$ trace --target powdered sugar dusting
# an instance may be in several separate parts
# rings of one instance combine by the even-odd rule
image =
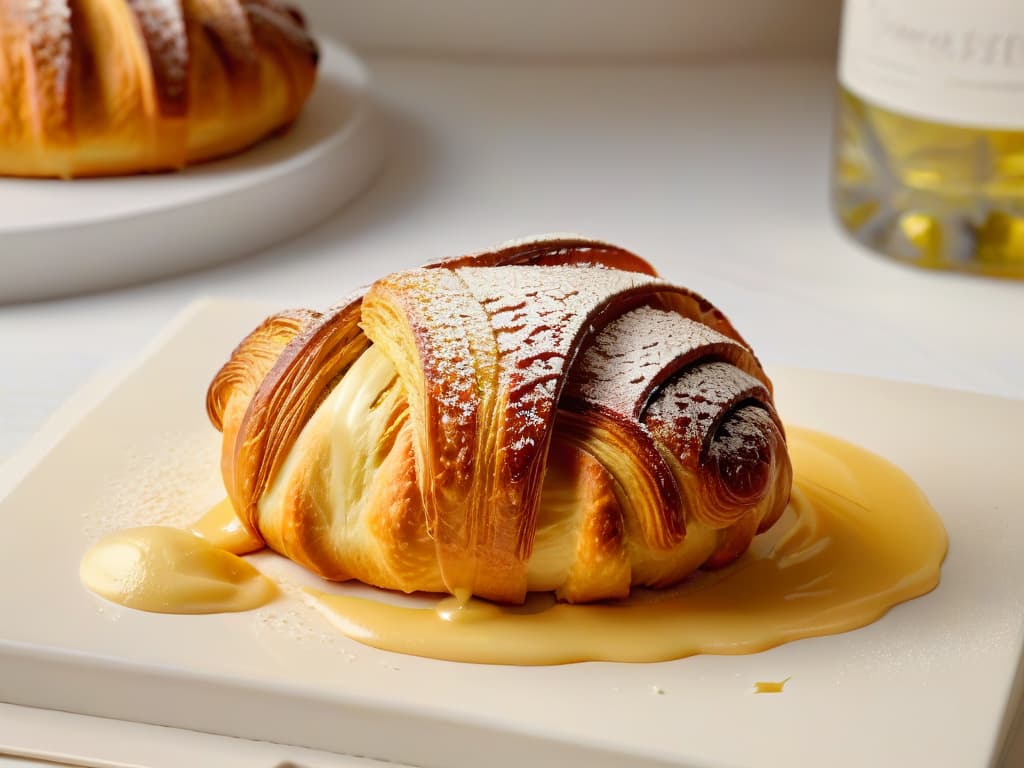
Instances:
[[[404,292],[415,311],[413,317],[429,404],[436,409],[436,415],[428,418],[428,424],[438,424],[438,431],[431,440],[442,485],[451,481],[445,473],[452,472],[468,475],[477,435],[477,421],[480,399],[476,359],[493,356],[493,344],[481,309],[456,275],[448,270],[418,270],[391,277],[398,292]]]
[[[642,285],[656,285],[661,282],[646,275],[594,267],[558,266],[517,266],[488,268],[460,268],[457,273],[489,316],[498,348],[501,390],[508,396],[508,416],[504,422],[505,462],[513,478],[521,477],[544,445],[567,365],[575,351],[574,345],[596,308],[617,294]]]
[[[333,585],[319,582],[317,577],[307,574],[298,573],[295,565],[269,550],[246,557],[250,562],[273,581],[284,599],[272,601],[254,612],[257,634],[273,635],[304,646],[315,646],[330,647],[338,659],[349,663],[358,657],[348,649],[348,645],[342,635],[330,628],[303,589],[312,585],[316,588],[333,589]]]
[[[185,529],[226,496],[219,473],[220,435],[208,427],[196,430],[147,437],[144,450],[126,448],[117,471],[80,515],[83,536],[90,545],[109,533],[141,526],[162,525]],[[281,636],[292,642],[334,647],[345,662],[355,658],[337,632],[329,630],[316,610],[307,604],[302,595],[301,588],[309,584],[319,585],[318,579],[268,549],[245,557],[248,561],[269,577],[281,591],[283,599],[274,601],[252,612],[256,632]],[[111,620],[118,620],[122,609],[118,606],[106,606]]]
[[[71,11],[68,0],[26,0],[22,5],[23,20],[32,52],[37,96],[41,105],[42,130],[45,135],[66,125],[68,120],[67,104],[71,59]]]
[[[291,45],[306,52],[315,58],[318,50],[315,42],[306,30],[300,14],[288,6],[275,0],[243,0],[245,11],[254,35],[258,38],[263,36],[266,28],[274,29],[275,35],[284,36]]]
[[[237,86],[254,87],[258,81],[258,67],[257,54],[252,32],[244,7],[238,2],[218,2],[214,0],[194,0],[190,4],[190,19],[193,23],[201,25],[205,33],[214,44],[214,49]]]
[[[598,403],[624,415],[638,418],[651,390],[674,367],[710,353],[722,357],[729,350],[740,356],[746,352],[745,347],[702,324],[674,313],[642,306],[616,319],[600,332],[584,354],[566,393],[587,401]]]
[[[148,51],[161,110],[165,114],[182,114],[186,106],[189,54],[184,18],[180,0],[127,0],[136,16]]]
[[[145,451],[127,451],[121,462],[121,469],[81,514],[83,532],[90,541],[117,530],[147,525],[164,525],[184,527],[196,521],[226,495],[219,472],[220,435],[208,428],[196,433],[168,434],[151,438]]]
[[[770,414],[765,408],[758,406],[746,406],[732,412],[715,434],[709,452],[719,456],[742,457],[749,455],[755,457],[764,452],[766,437],[775,426]]]
[[[686,369],[662,389],[647,409],[644,420],[654,435],[673,451],[684,464],[696,462],[716,426],[734,405],[742,399],[753,398],[770,403],[769,393],[761,382],[731,364],[723,362],[709,362]]]

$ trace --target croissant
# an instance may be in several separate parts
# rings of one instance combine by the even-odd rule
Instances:
[[[240,151],[293,121],[310,93],[316,76],[318,53],[299,13],[277,0],[0,0],[0,174],[27,177],[63,177],[113,175],[176,169]]]
[[[528,591],[554,591],[561,600],[579,602],[625,597],[633,585],[665,588],[701,567],[717,568],[736,560],[780,515],[788,502],[793,477],[782,426],[773,405],[771,385],[753,352],[719,310],[698,295],[662,281],[642,258],[615,246],[585,239],[548,237],[388,276],[325,313],[297,309],[271,316],[243,340],[209,386],[206,410],[223,436],[222,473],[230,499],[244,524],[276,551],[332,581],[353,579],[392,590],[449,592],[520,604]]]

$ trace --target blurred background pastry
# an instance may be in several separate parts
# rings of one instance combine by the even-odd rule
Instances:
[[[172,170],[242,151],[295,120],[315,83],[319,51],[298,10],[276,0],[0,0],[0,175],[30,177],[70,177],[119,175]]]

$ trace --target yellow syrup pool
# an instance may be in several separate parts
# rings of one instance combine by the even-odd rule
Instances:
[[[307,590],[311,600],[345,635],[371,646],[408,654],[467,662],[524,665],[554,664],[590,660],[653,662],[699,654],[740,654],[757,652],[797,639],[847,631],[876,621],[895,605],[927,593],[937,585],[947,546],[945,529],[921,490],[902,471],[883,459],[837,438],[791,427],[787,438],[796,473],[791,505],[773,530],[757,538],[748,553],[732,566],[717,572],[701,572],[670,591],[635,590],[628,600],[593,605],[561,605],[545,594],[531,595],[524,606],[500,606],[474,599],[462,603],[449,597],[436,606],[405,605]]]
[[[225,550],[236,555],[241,555],[260,550],[264,547],[264,542],[249,530],[238,517],[229,499],[224,499],[209,510],[206,514],[190,527],[190,531],[215,547]]]
[[[240,557],[214,545],[190,532],[163,526],[148,526],[116,532],[102,539],[85,554],[80,564],[80,578],[87,588],[107,599],[130,608],[154,612],[185,614],[196,614],[245,611],[261,606],[274,598],[278,592],[275,584]]]

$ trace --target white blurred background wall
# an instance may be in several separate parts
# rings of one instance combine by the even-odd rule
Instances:
[[[842,0],[298,0],[319,29],[364,51],[476,57],[557,59],[562,60],[699,59],[828,56],[834,52]]]

